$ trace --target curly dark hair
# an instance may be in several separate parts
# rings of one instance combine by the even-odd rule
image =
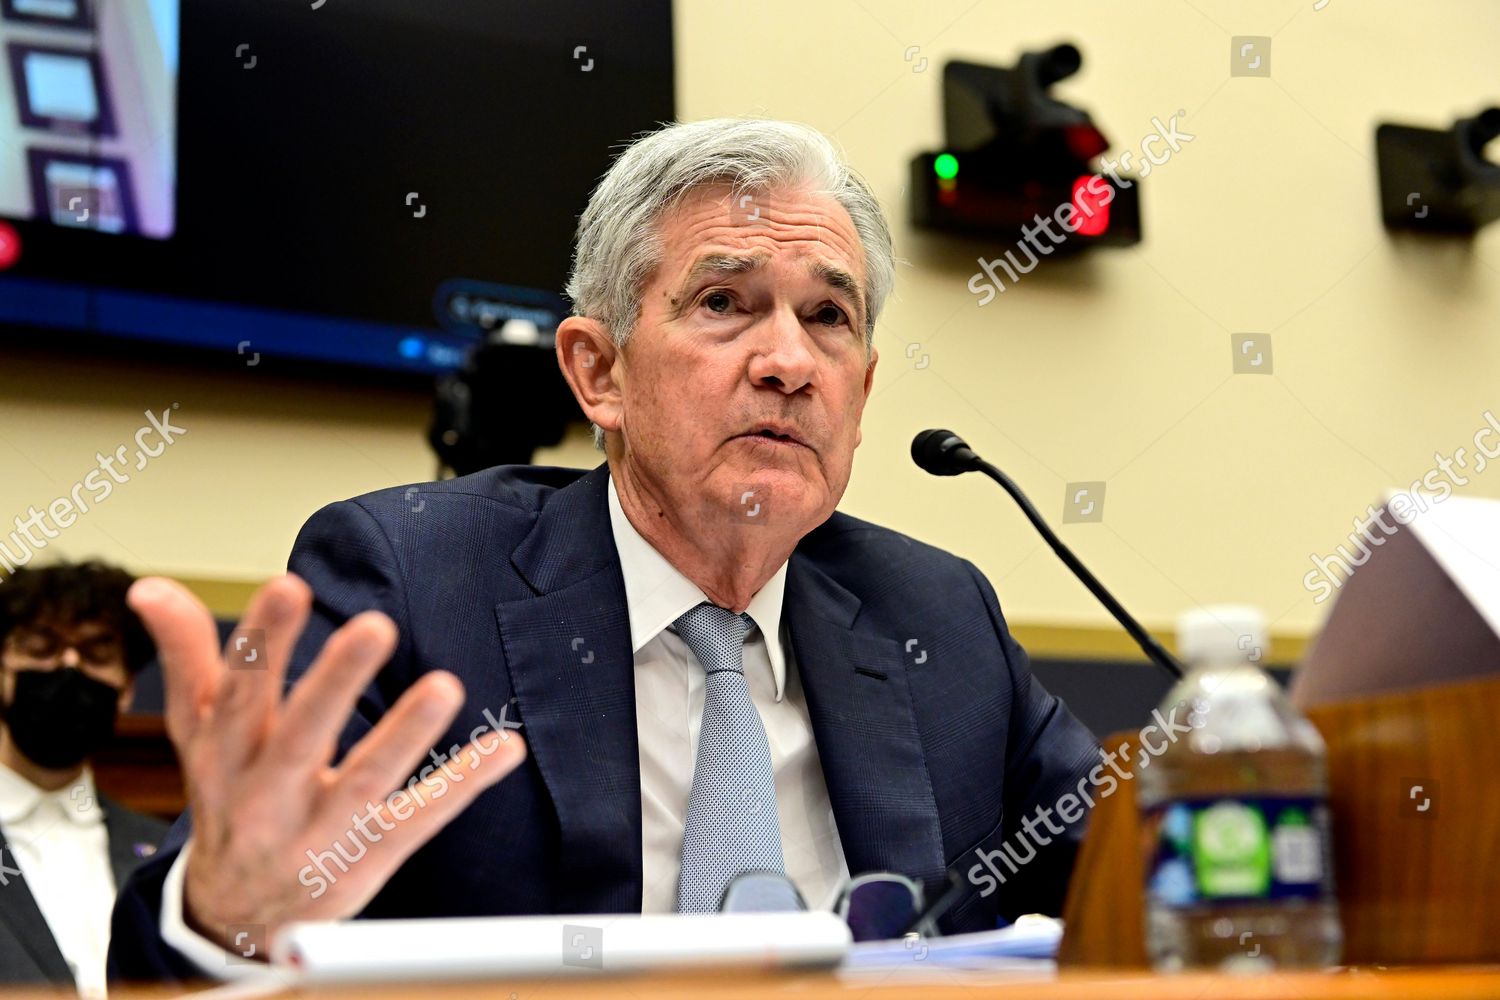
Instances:
[[[154,644],[139,617],[127,606],[125,596],[135,578],[124,569],[96,560],[77,563],[64,562],[40,568],[19,568],[0,585],[0,643],[15,628],[45,622],[71,627],[89,623],[103,624],[120,634],[127,671],[134,677],[155,655]]]

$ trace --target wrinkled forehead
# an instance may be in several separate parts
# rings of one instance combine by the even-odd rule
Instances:
[[[702,278],[728,278],[759,270],[774,262],[786,261],[855,304],[862,321],[866,308],[866,278],[861,244],[848,212],[832,196],[807,188],[777,188],[735,187],[722,183],[695,187],[664,213],[658,226],[662,257],[654,278],[674,292]]]
[[[657,232],[664,240],[664,258],[680,260],[715,240],[737,245],[756,238],[773,239],[797,250],[810,249],[861,275],[863,254],[857,231],[847,211],[832,195],[807,187],[765,189],[753,186],[730,187],[728,183],[713,183],[692,188],[669,206],[658,221]]]

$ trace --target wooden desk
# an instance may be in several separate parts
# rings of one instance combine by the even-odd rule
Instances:
[[[589,997],[623,1000],[757,1000],[768,997],[789,997],[798,1000],[910,1000],[929,996],[941,1000],[1191,1000],[1449,1000],[1497,1000],[1500,996],[1500,967],[1450,967],[1398,970],[1353,970],[1246,977],[1200,974],[1161,976],[1138,972],[1068,972],[1052,981],[1007,981],[955,972],[947,983],[915,982],[897,973],[844,982],[827,973],[772,973],[743,969],[663,975],[563,977],[539,980],[498,980],[470,983],[367,985],[285,991],[272,995],[304,998],[418,1000],[582,1000]],[[112,1000],[149,1000],[182,995],[182,990],[111,990]],[[44,992],[0,992],[0,1000],[52,1000],[65,994]]]
[[[1490,969],[1452,969],[1390,973],[1330,973],[1241,978],[1207,975],[1163,977],[1129,971],[1114,975],[1071,973],[1052,981],[1011,982],[955,973],[948,985],[905,981],[897,974],[844,983],[830,975],[769,975],[753,971],[737,974],[623,977],[609,979],[475,984],[329,991],[316,991],[315,996],[413,998],[424,1000],[473,1000],[498,997],[519,1000],[584,1000],[588,998],[617,998],[621,1000],[758,1000],[770,996],[793,996],[798,1000],[925,997],[964,1000],[993,997],[1002,1000],[1252,1000],[1376,1000],[1429,1000],[1472,1000],[1500,998],[1500,968]]]

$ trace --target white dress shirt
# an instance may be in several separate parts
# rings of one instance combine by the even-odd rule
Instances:
[[[611,525],[624,576],[634,658],[638,740],[641,772],[643,913],[675,911],[681,848],[704,700],[706,673],[684,640],[667,628],[682,614],[709,599],[640,535],[623,512],[612,477],[608,487]],[[766,732],[771,756],[785,870],[811,907],[830,905],[847,873],[806,704],[781,616],[787,567],[785,563],[753,597],[746,611],[757,627],[748,634],[742,657],[747,685]]]
[[[634,667],[641,786],[643,913],[675,912],[682,840],[704,702],[705,672],[685,642],[668,628],[681,614],[709,599],[640,535],[623,511],[612,477],[608,486],[609,517],[626,589]],[[743,654],[744,671],[751,698],[762,719],[770,749],[785,870],[811,908],[829,908],[848,873],[827,792],[808,711],[781,613],[787,568],[785,563],[753,597],[746,611],[756,625],[747,636]],[[162,938],[211,976],[236,979],[254,967],[226,962],[225,952],[186,926],[182,913],[182,882],[187,850],[175,860],[164,885],[161,924]]]
[[[108,834],[91,771],[86,766],[78,780],[56,791],[45,791],[4,765],[0,765],[0,821],[10,852],[73,975],[81,997],[105,997],[107,952],[110,934],[110,917],[117,889],[109,854]]]

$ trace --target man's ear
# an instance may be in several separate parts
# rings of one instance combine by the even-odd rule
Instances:
[[[622,408],[623,358],[602,324],[590,318],[571,316],[563,320],[556,331],[555,348],[560,368],[584,414],[605,431],[618,431]]]

